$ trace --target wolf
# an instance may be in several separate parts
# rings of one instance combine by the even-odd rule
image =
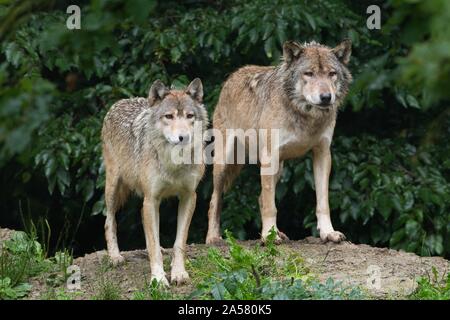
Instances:
[[[316,206],[317,228],[323,241],[342,242],[346,237],[340,232],[333,229],[328,199],[328,186],[331,167],[331,155],[330,148],[336,121],[337,111],[348,91],[352,78],[348,65],[351,54],[351,41],[346,39],[333,48],[314,42],[301,44],[294,41],[288,41],[283,44],[283,54],[281,63],[276,66],[244,66],[230,75],[223,85],[213,116],[213,127],[226,137],[225,131],[235,127],[244,130],[254,129],[279,130],[279,140],[274,149],[270,139],[266,142],[258,140],[258,144],[266,144],[269,149],[277,151],[278,159],[273,157],[272,161],[279,161],[278,170],[276,174],[263,174],[264,165],[259,161],[261,172],[261,191],[259,201],[262,223],[261,237],[264,241],[273,227],[276,232],[276,242],[281,242],[288,237],[277,228],[276,218],[275,189],[285,160],[301,157],[312,149],[315,187],[317,202]],[[206,244],[214,244],[222,241],[220,233],[220,216],[222,204],[222,194],[229,189],[233,181],[241,171],[243,164],[230,163],[220,163],[216,161],[213,165],[213,190],[208,213],[208,230],[206,240]],[[214,147],[214,152],[220,159],[231,157],[227,153],[233,150]],[[244,151],[248,153],[248,145]]]
[[[105,191],[106,214],[105,233],[108,254],[113,264],[123,263],[124,257],[120,254],[117,241],[116,212],[125,202],[132,191],[143,197],[142,218],[152,277],[165,285],[169,285],[163,267],[163,260],[159,237],[159,206],[162,199],[176,195],[179,199],[176,236],[171,271],[171,282],[178,284],[188,281],[189,277],[185,269],[184,254],[189,227],[196,203],[196,188],[204,173],[205,167],[203,163],[174,163],[171,159],[173,148],[178,147],[189,149],[197,148],[201,153],[204,147],[203,143],[193,144],[194,122],[200,124],[202,130],[206,130],[208,123],[207,113],[203,104],[203,88],[201,80],[196,77],[185,90],[168,89],[160,80],[156,80],[151,87],[147,98],[140,97],[120,100],[113,105],[105,116],[102,131],[102,149],[106,174]]]

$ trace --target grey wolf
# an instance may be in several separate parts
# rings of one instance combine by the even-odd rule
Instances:
[[[147,248],[150,262],[152,278],[168,285],[168,281],[165,275],[159,237],[159,206],[162,199],[176,195],[179,199],[176,236],[171,273],[171,281],[178,284],[186,281],[189,277],[185,269],[184,254],[189,227],[196,203],[196,188],[204,173],[204,164],[174,164],[171,160],[171,151],[174,147],[193,148],[204,148],[203,144],[196,145],[192,143],[194,121],[201,121],[202,130],[206,130],[208,122],[206,111],[202,103],[203,89],[201,81],[197,78],[184,90],[170,90],[159,79],[152,84],[147,98],[141,97],[121,100],[115,103],[105,116],[102,131],[102,141],[103,155],[106,174],[105,195],[106,213],[105,232],[108,254],[114,265],[125,261],[120,253],[117,241],[115,214],[128,198],[131,191],[143,196],[142,218]]]
[[[348,91],[352,78],[347,66],[351,55],[351,40],[345,40],[334,48],[329,47],[313,42],[302,44],[291,41],[284,42],[282,62],[277,66],[245,66],[232,73],[224,84],[213,117],[213,128],[224,133],[229,128],[279,130],[278,158],[272,161],[279,161],[278,173],[270,175],[261,174],[261,191],[259,202],[262,221],[262,230],[261,235],[263,242],[272,228],[277,232],[277,242],[287,239],[286,235],[278,230],[276,220],[275,189],[285,160],[301,157],[312,149],[315,186],[317,202],[316,206],[317,228],[323,241],[340,242],[346,238],[342,233],[333,229],[328,200],[328,186],[331,167],[331,155],[330,148],[336,121],[337,111]],[[220,227],[220,216],[222,204],[222,195],[230,186],[243,167],[243,164],[213,163],[213,191],[208,214],[209,223],[206,243],[211,244],[221,242]],[[214,152],[221,158],[228,158],[227,152],[234,152],[216,146]],[[268,142],[260,141],[258,143],[271,145],[270,138]],[[259,162],[262,171],[265,166]],[[269,150],[273,150],[273,146],[267,146]]]

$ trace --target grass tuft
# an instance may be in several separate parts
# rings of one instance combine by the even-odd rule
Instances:
[[[427,277],[421,277],[418,281],[418,286],[415,291],[410,297],[410,299],[419,300],[450,300],[450,273],[446,274],[446,278],[439,278],[436,268],[433,267],[432,271],[432,275]]]
[[[229,251],[228,256],[216,248],[210,248],[206,256],[200,257],[188,264],[193,279],[197,284],[197,289],[187,298],[198,299],[213,299],[220,300],[229,299],[248,300],[271,299],[361,299],[366,298],[359,288],[351,288],[329,279],[324,283],[320,283],[305,264],[301,256],[294,252],[282,252],[275,244],[276,232],[272,229],[264,247],[258,246],[248,249],[239,245],[230,232],[225,232]]]

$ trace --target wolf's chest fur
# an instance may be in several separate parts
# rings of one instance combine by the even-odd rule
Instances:
[[[156,170],[150,167],[147,175],[148,179],[147,183],[148,183],[152,192],[162,198],[174,196],[186,191],[194,191],[203,173],[203,169],[201,165],[181,164],[177,165],[173,165],[169,168],[162,166]]]
[[[331,142],[334,129],[335,119],[334,115],[330,114],[320,118],[307,119],[304,121],[292,118],[289,121],[290,125],[282,127],[280,130],[279,143],[279,148],[280,156],[281,160],[294,158],[303,156],[305,154],[315,146],[323,139],[327,139]]]

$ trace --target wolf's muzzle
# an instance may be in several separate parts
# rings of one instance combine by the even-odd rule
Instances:
[[[320,95],[319,98],[320,96],[321,105],[326,105],[330,104],[332,97],[331,93],[322,93],[324,94],[320,94]]]
[[[320,110],[328,112],[331,109],[332,105],[333,104],[307,104],[306,107],[306,111],[310,111],[312,108],[316,108]]]

